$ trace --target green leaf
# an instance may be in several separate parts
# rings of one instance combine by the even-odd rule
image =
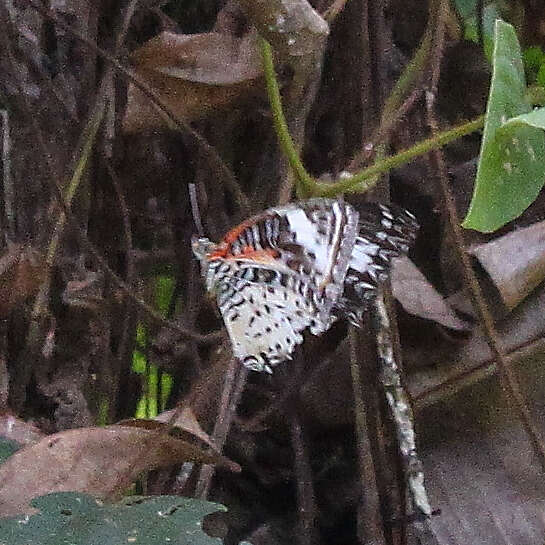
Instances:
[[[540,66],[538,71],[537,72],[535,80],[537,84],[543,87],[545,87],[545,60],[544,63]]]
[[[463,22],[464,32],[464,38],[469,41],[478,42],[478,27],[477,0],[454,0],[455,8]],[[492,57],[493,45],[494,24],[496,19],[500,17],[500,10],[496,2],[492,2],[484,6],[482,16],[483,47],[486,58],[490,61]]]
[[[0,437],[0,463],[4,462],[5,460],[18,450],[19,450],[20,446],[17,442],[11,440],[4,437]]]
[[[225,509],[222,505],[195,499],[174,496],[132,497],[119,504],[104,504],[87,495],[73,492],[51,494],[34,499],[31,504],[40,510],[39,514],[0,519],[0,545],[117,545],[121,544],[150,545],[221,545],[221,539],[210,537],[202,531],[202,520],[205,515]]]
[[[175,285],[175,280],[173,276],[169,275],[160,275],[156,277],[155,284],[155,303],[162,315],[166,317],[173,294]]]
[[[543,66],[545,62],[545,54],[542,49],[538,46],[533,46],[526,48],[523,52],[523,61],[527,77],[528,82],[536,82],[538,73]]]
[[[497,19],[495,26],[493,62],[493,72],[488,102],[479,163],[473,197],[463,226],[483,232],[492,232],[520,215],[535,199],[543,186],[545,175],[545,137],[542,130],[542,114],[539,110],[529,113],[531,109],[525,100],[526,88],[520,48],[513,26]]]

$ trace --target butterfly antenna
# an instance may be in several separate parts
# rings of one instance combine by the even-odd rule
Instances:
[[[188,186],[190,200],[193,219],[195,225],[199,236],[202,237],[205,235],[198,204],[197,192],[196,187],[194,183],[189,183]]]

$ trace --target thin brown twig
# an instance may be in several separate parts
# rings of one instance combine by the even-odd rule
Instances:
[[[125,196],[118,178],[109,160],[106,160],[106,167],[117,198],[123,226],[123,234],[126,266],[125,281],[128,285],[133,285],[135,274],[135,262],[134,257],[132,232],[130,218],[130,213]],[[119,376],[125,358],[129,357],[130,344],[131,338],[131,324],[134,318],[134,309],[133,304],[129,298],[125,296],[125,302],[123,315],[121,329],[121,335],[114,362],[116,376],[112,383],[113,388],[118,390],[119,380]],[[118,397],[113,396],[115,400]]]
[[[460,371],[441,382],[427,388],[412,396],[416,411],[450,397],[455,392],[468,385],[474,384],[480,380],[496,373],[497,369],[496,362],[493,357],[481,362],[467,369]],[[505,358],[508,365],[512,367],[529,358],[534,358],[545,352],[545,340],[541,335],[532,340],[512,348],[505,354]],[[456,362],[452,362],[454,366]]]
[[[380,501],[372,454],[372,448],[368,432],[368,426],[366,410],[364,399],[360,363],[358,355],[358,347],[357,332],[351,326],[349,332],[350,366],[353,385],[356,441],[358,454],[359,475],[362,486],[361,499],[358,510],[358,541],[363,544],[371,541],[366,539],[366,536],[373,537],[373,543],[379,545],[387,545],[381,516]]]
[[[398,497],[397,499],[398,515],[401,521],[400,530],[400,545],[407,545],[407,516],[409,509],[413,507],[411,495],[409,491],[404,464],[399,448],[399,441],[396,449],[397,471]],[[394,359],[398,366],[402,380],[404,375],[403,357],[396,311],[390,282],[384,288],[381,295],[382,296],[389,321],[389,335],[394,355]],[[414,414],[411,418],[414,426]],[[403,381],[402,385],[405,390],[405,385]],[[412,401],[409,397],[408,402]]]
[[[365,145],[364,149],[354,157],[346,168],[347,172],[353,172],[362,168],[369,160],[376,150],[378,146],[386,143],[390,138],[391,133],[394,131],[398,123],[412,108],[422,93],[421,89],[416,89],[410,94],[400,107],[393,115],[377,127],[369,140],[369,144]]]
[[[507,356],[496,329],[493,318],[471,264],[469,256],[465,250],[465,243],[453,196],[449,185],[447,171],[442,152],[436,149],[430,155],[444,199],[448,219],[458,255],[462,264],[466,286],[485,333],[487,342],[497,363],[501,379],[502,388],[509,402],[515,409],[527,434],[537,459],[545,473],[545,447],[539,433],[523,395],[517,378],[507,361]],[[435,99],[440,69],[440,61],[444,38],[442,32],[438,32],[435,60],[432,71],[431,86],[426,99],[428,123],[433,133],[438,132],[438,125],[435,113]],[[446,0],[436,0],[441,28],[448,8]]]
[[[147,315],[159,324],[176,331],[184,338],[198,343],[202,345],[217,344],[223,337],[223,332],[219,331],[206,334],[202,334],[194,332],[180,325],[176,322],[165,318],[157,311],[134,293],[132,288],[125,282],[111,269],[102,256],[90,241],[86,237],[82,236],[80,241],[86,248],[92,257],[109,276],[121,291],[140,307]],[[68,216],[74,225],[78,225],[73,216]]]
[[[15,189],[13,183],[11,166],[12,148],[10,121],[10,114],[7,109],[0,110],[2,122],[2,175],[4,199],[4,213],[2,218],[5,222],[5,230],[9,236],[9,240],[15,240],[16,228],[15,203]]]
[[[242,366],[235,358],[231,358],[230,364],[226,374],[218,411],[216,423],[211,437],[219,452],[221,453],[236,413],[237,406],[245,386],[248,372],[247,368]],[[215,469],[214,466],[203,466],[196,489],[195,496],[202,499],[207,499]]]
[[[302,424],[297,407],[297,400],[294,400],[295,407],[291,415],[291,423],[290,428],[291,436],[291,440],[294,456],[294,468],[297,487],[298,520],[299,526],[297,536],[299,545],[312,545],[318,543],[317,529],[316,527],[317,513],[313,482],[312,471],[305,442]]]
[[[430,50],[435,22],[430,13],[425,31],[420,44],[413,57],[403,70],[394,87],[384,104],[382,111],[379,125],[374,132],[372,142],[376,158],[380,160],[385,157],[389,142],[389,135],[401,117],[400,112],[405,106],[408,110],[412,105],[413,95],[418,91],[410,88],[421,81],[424,67]],[[365,159],[367,152],[364,148],[351,162],[347,170],[351,171],[351,166],[360,162]],[[414,101],[418,97],[414,96]]]
[[[331,364],[331,358],[322,358],[307,372],[302,369],[296,368],[295,375],[285,388],[283,388],[279,396],[272,401],[262,409],[258,411],[249,419],[245,421],[239,422],[240,427],[248,432],[256,431],[262,428],[266,420],[272,415],[281,411],[289,398],[291,397],[306,384],[311,383],[325,368]],[[303,384],[300,383],[303,379]]]

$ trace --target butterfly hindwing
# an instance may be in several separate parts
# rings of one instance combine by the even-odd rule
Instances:
[[[284,286],[279,282],[260,283],[244,280],[239,280],[235,292],[230,295],[229,299],[218,297],[218,302],[233,348],[233,353],[245,366],[258,371],[268,370],[280,362],[291,358],[291,354],[297,345],[303,341],[302,331],[309,327],[315,332],[323,329],[316,318],[316,309],[312,301],[295,291],[292,286]],[[232,292],[233,278],[223,280],[220,293]],[[297,279],[292,279],[292,285]]]

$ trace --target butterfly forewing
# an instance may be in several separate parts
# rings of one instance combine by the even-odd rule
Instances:
[[[358,214],[351,206],[343,202],[324,199],[314,199],[271,209],[251,218],[227,233],[224,239],[224,253],[227,258],[239,259],[245,257],[262,259],[265,251],[274,250],[277,265],[288,268],[305,279],[313,288],[323,293],[327,292],[327,298],[323,299],[324,308],[319,310],[324,318],[330,313],[331,307],[342,293],[342,285],[350,257],[351,250],[357,234]]]
[[[360,325],[365,312],[375,296],[378,285],[384,282],[388,277],[391,260],[399,255],[406,254],[414,242],[418,229],[418,225],[413,215],[405,210],[394,205],[386,205],[369,203],[360,208],[360,216],[358,226],[358,235],[353,246],[344,283],[343,295],[336,304],[332,312],[338,316],[347,318],[356,325]]]

